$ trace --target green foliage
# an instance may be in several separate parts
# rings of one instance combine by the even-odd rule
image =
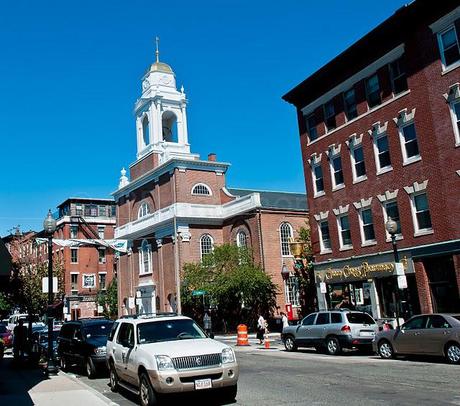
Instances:
[[[201,320],[204,313],[204,309],[210,306],[216,308],[213,312],[213,325],[223,321],[223,329],[229,328],[234,329],[237,324],[244,322],[250,326],[254,325],[259,313],[263,314],[267,317],[272,313],[276,306],[276,300],[277,288],[266,273],[259,267],[255,265],[250,251],[231,244],[225,244],[215,248],[211,254],[206,255],[201,263],[189,263],[184,265],[182,279],[182,293],[181,297],[183,312],[187,313],[198,320]],[[194,290],[205,290],[206,296],[191,296]]]
[[[0,292],[0,313],[2,316],[11,313],[12,308],[13,306],[9,297],[6,293],[2,292]]]
[[[117,283],[117,279],[114,277],[109,284],[106,290],[102,290],[98,291],[96,300],[98,305],[103,306],[103,314],[104,316],[112,319],[116,319],[118,314],[118,300]]]

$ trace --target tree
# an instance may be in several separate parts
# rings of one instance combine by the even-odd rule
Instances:
[[[234,329],[237,324],[244,322],[250,326],[254,325],[259,313],[269,316],[276,307],[276,300],[277,288],[268,275],[258,266],[254,262],[250,251],[245,248],[240,248],[232,244],[226,244],[215,247],[213,252],[205,256],[201,263],[189,263],[184,265],[182,276],[182,305],[184,313],[187,313],[198,320],[202,320],[204,312],[208,306],[215,309],[213,315],[218,317],[217,323],[222,321],[224,330],[228,328]],[[193,296],[193,291],[204,291],[206,296]],[[215,316],[212,324],[216,326]]]
[[[96,299],[98,305],[103,307],[103,316],[113,319],[117,318],[118,314],[118,300],[117,279],[114,277],[109,284],[106,290],[99,290],[97,294],[97,301]]]

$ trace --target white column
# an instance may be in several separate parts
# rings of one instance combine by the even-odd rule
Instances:
[[[187,144],[188,142],[188,133],[187,126],[186,109],[186,105],[184,102],[181,106],[182,118],[182,129],[180,133],[180,139],[179,141],[183,144]]]
[[[142,150],[144,149],[143,135],[142,122],[141,117],[137,116],[136,119],[136,124],[137,144],[137,151],[138,153]]]

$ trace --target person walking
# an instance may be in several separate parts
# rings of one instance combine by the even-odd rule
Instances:
[[[257,326],[257,339],[259,339],[259,344],[263,344],[264,340],[265,331],[266,327],[266,322],[263,316],[260,314],[258,319]]]
[[[288,318],[284,312],[281,312],[282,327],[284,330],[284,328],[289,326],[289,323]]]
[[[18,323],[15,327],[13,331],[14,339],[13,343],[14,349],[13,347],[14,358],[22,360],[25,351],[27,336],[27,327],[23,326],[23,321],[21,318]]]

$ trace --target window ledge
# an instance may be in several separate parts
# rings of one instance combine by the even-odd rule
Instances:
[[[332,188],[333,193],[335,191],[336,191],[340,190],[344,188],[345,188],[345,184],[341,184],[337,186]]]
[[[361,247],[364,247],[373,246],[377,244],[377,241],[375,240],[370,240],[372,241],[367,241],[361,244]]]
[[[430,235],[434,233],[433,229],[423,229],[425,230],[420,230],[414,233],[414,237],[417,237],[426,235]]]
[[[152,272],[149,272],[145,273],[139,273],[139,277],[143,276],[152,275]]]
[[[321,197],[325,195],[325,193],[326,192],[323,191],[319,192],[313,195],[315,196],[312,197],[316,198]]]
[[[413,157],[412,157],[404,162],[403,165],[404,166],[405,166],[421,161],[422,159],[420,155],[417,156]]]
[[[294,256],[292,255],[282,255],[282,258],[294,258]]]
[[[393,167],[391,166],[387,167],[386,167],[377,171],[376,175],[378,176],[384,174],[393,170]]]
[[[328,250],[322,250],[320,251],[320,255],[331,254],[332,252],[332,250],[330,249],[326,249]]]
[[[367,180],[367,176],[365,174],[364,176],[357,178],[354,180],[353,179],[353,184],[356,184],[364,181]]]
[[[351,246],[347,245],[349,246],[344,246],[339,249],[339,251],[345,251],[352,250],[353,248],[353,246]]]
[[[460,141],[457,141],[455,144],[456,149],[458,147],[460,147]]]
[[[447,74],[456,69],[459,67],[460,67],[460,61],[457,61],[448,67],[444,68],[444,69],[441,74],[442,75],[443,75]]]

